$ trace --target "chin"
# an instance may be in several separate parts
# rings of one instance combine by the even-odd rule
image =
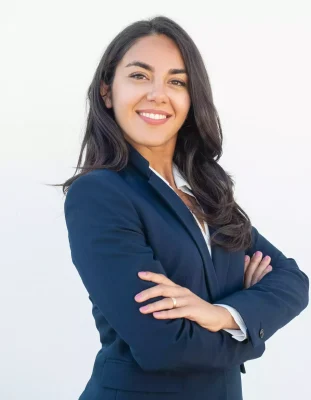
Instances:
[[[152,133],[150,134],[145,134],[134,139],[131,140],[133,140],[138,144],[148,146],[152,146],[157,147],[167,145],[168,142],[174,138],[171,136],[164,136],[158,133]]]

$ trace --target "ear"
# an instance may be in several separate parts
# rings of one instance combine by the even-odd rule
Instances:
[[[100,93],[102,97],[106,107],[108,108],[112,108],[111,90],[110,89],[109,85],[108,85],[103,82],[101,82],[100,89]]]

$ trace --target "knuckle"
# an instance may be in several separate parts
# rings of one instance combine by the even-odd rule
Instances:
[[[261,273],[260,274],[260,270],[259,272],[253,275],[252,280],[253,281],[257,280],[259,277]]]
[[[247,273],[245,275],[245,279],[251,280],[250,279],[252,278],[253,272],[251,271],[247,271]]]
[[[155,285],[154,293],[156,293],[160,295],[162,295],[166,293],[166,289],[162,286],[164,285],[160,285],[160,284],[156,286]]]

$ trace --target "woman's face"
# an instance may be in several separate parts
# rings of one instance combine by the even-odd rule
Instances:
[[[178,48],[174,42],[164,35],[142,37],[131,47],[117,66],[111,90],[105,98],[105,103],[108,108],[113,108],[116,121],[121,128],[127,141],[134,145],[151,146],[160,146],[170,143],[175,146],[178,131],[186,119],[190,106],[190,99],[184,62]],[[108,88],[102,84],[101,95],[105,94]]]

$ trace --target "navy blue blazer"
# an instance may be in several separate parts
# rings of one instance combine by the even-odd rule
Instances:
[[[90,172],[74,181],[68,190],[64,207],[72,260],[78,271],[92,303],[92,311],[102,346],[96,357],[92,374],[80,398],[84,400],[116,399],[120,400],[193,399],[242,400],[241,375],[246,361],[261,357],[265,350],[265,342],[278,330],[298,315],[307,306],[309,299],[309,281],[307,275],[299,269],[294,259],[288,258],[252,226],[252,246],[246,251],[230,252],[214,244],[211,257],[201,232],[190,211],[174,191],[149,168],[149,162],[128,142],[130,153],[128,165],[120,172],[104,169]],[[152,314],[141,314],[139,307],[162,298],[154,298],[143,303],[137,303],[133,297],[138,293],[157,284],[139,279],[137,272],[147,270],[164,274],[175,283],[188,288],[207,302],[227,304],[235,308],[241,315],[247,327],[248,339],[242,342],[235,340],[227,331],[211,332],[194,322],[184,318],[158,321]],[[248,289],[244,289],[244,254],[252,255],[257,250],[271,257],[272,271],[259,282]],[[210,235],[215,230],[209,227]]]

